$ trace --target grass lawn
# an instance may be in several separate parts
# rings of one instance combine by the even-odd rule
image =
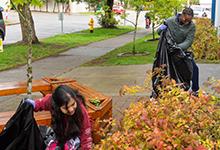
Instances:
[[[84,66],[93,66],[97,65],[101,66],[118,65],[145,64],[153,63],[153,61],[157,47],[158,40],[154,41],[149,41],[145,42],[146,39],[151,39],[152,37],[152,35],[147,35],[146,37],[138,39],[136,42],[136,51],[139,52],[149,52],[149,55],[143,56],[135,56],[119,57],[118,54],[126,52],[132,52],[132,42],[127,44],[108,53],[83,65]]]
[[[94,42],[110,38],[129,32],[133,30],[133,27],[118,27],[120,28],[109,29],[99,28],[95,28],[94,33],[90,34],[89,30],[86,30],[79,32],[68,34],[62,34],[47,38],[40,40],[40,44],[34,44],[33,47],[33,60],[37,60],[46,57],[60,53],[69,49],[75,47],[88,44]],[[14,43],[16,44],[12,44],[6,45],[4,47],[4,52],[0,54],[0,71],[3,70],[12,68],[17,66],[26,64],[27,60],[27,58],[28,46],[20,43]]]
[[[80,14],[85,15],[95,15],[95,12],[80,12]]]

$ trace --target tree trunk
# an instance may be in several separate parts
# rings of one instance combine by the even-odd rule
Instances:
[[[46,0],[46,12],[48,12],[48,0]]]
[[[112,12],[112,11],[114,0],[107,0],[107,6],[109,7],[107,11],[105,13],[106,17],[110,19],[113,17]]]
[[[32,81],[33,77],[32,70],[32,43],[34,43],[39,42],[35,34],[34,28],[34,24],[33,20],[29,6],[29,4],[25,4],[23,5],[18,5],[19,18],[20,20],[22,32],[22,38],[23,42],[25,42],[28,46],[27,63],[27,97],[31,99],[32,99]],[[35,40],[34,42],[32,41]]]
[[[107,4],[109,7],[111,11],[113,6],[114,0],[107,0]]]
[[[136,54],[136,34],[137,30],[138,20],[140,12],[139,9],[136,13],[135,27],[133,39],[133,46],[132,53],[135,54]]]
[[[152,26],[152,30],[153,40],[155,40],[155,24],[153,20]]]
[[[39,43],[39,41],[36,35],[34,24],[33,18],[29,7],[29,4],[26,4],[22,5],[18,5],[18,9],[20,10],[19,17],[21,27],[22,35],[22,42],[27,43],[28,43],[28,37],[31,37],[31,40],[33,44],[35,43]],[[30,23],[30,24],[28,23],[29,21]],[[29,32],[32,31],[31,33]]]
[[[59,13],[60,11],[60,3],[57,3],[58,11]]]
[[[56,6],[56,4],[58,3],[54,2],[53,12],[55,12]]]
[[[64,10],[66,9],[64,8],[65,6],[64,7],[65,3],[63,1],[61,8],[62,6],[62,10],[60,11],[65,12]]]

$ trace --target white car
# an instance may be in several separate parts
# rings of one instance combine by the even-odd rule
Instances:
[[[211,8],[201,7],[203,6],[197,5],[192,5],[191,8],[193,9],[194,13],[194,17],[202,18],[203,17],[211,18]]]

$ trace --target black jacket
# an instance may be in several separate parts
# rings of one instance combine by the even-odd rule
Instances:
[[[4,129],[0,134],[0,150],[44,150],[46,147],[44,143],[43,139],[40,133],[39,129],[33,116],[33,107],[22,101],[18,108],[16,112],[7,123]]]

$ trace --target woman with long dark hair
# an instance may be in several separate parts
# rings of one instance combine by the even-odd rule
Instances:
[[[49,94],[44,97],[40,99],[36,99],[35,101],[31,100],[26,100],[34,106],[34,111],[50,110],[52,117],[51,126],[55,134],[55,140],[50,141],[48,145],[48,150],[52,149],[57,146],[64,150],[68,149],[72,150],[80,148],[80,150],[90,150],[92,147],[91,126],[88,114],[85,105],[83,96],[81,95],[75,90],[66,85],[59,85],[52,94]]]

